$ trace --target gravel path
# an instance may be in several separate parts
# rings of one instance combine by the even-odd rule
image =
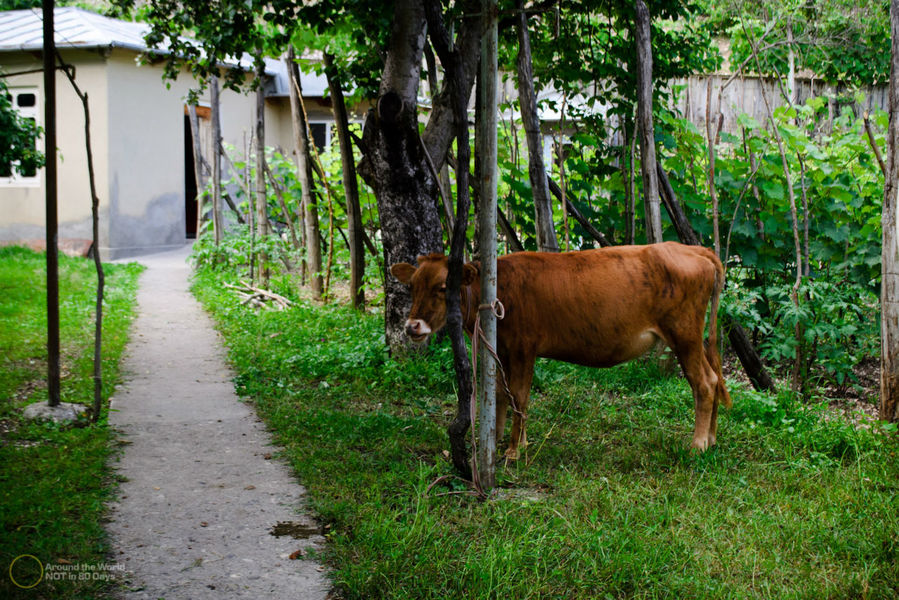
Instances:
[[[108,526],[113,550],[112,563],[124,566],[125,574],[121,598],[175,599],[268,598],[324,599],[331,585],[319,564],[303,558],[306,551],[323,541],[312,518],[301,514],[304,492],[283,463],[273,458],[270,437],[252,409],[235,395],[220,336],[188,289],[189,268],[185,261],[190,246],[178,250],[137,259],[149,268],[141,275],[137,315],[123,366],[125,382],[115,394],[109,421],[121,432],[124,445],[120,460],[113,466],[124,480]]]

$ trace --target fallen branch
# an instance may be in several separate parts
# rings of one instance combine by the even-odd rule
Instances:
[[[225,287],[234,291],[241,298],[240,305],[251,305],[257,308],[261,308],[283,310],[293,305],[292,301],[280,295],[265,289],[255,287],[241,280],[240,285],[236,285],[225,283]]]

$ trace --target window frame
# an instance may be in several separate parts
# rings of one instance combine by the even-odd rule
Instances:
[[[42,126],[40,109],[41,105],[40,90],[37,86],[10,86],[7,90],[12,97],[12,105],[20,117],[33,120],[38,126]],[[42,183],[42,168],[38,168],[33,176],[24,176],[17,171],[17,162],[12,162],[12,174],[8,177],[0,176],[0,188],[21,187],[40,187]],[[33,94],[35,98],[34,106],[21,107],[18,103],[19,95]],[[35,141],[36,149],[43,152],[43,136],[38,136]]]

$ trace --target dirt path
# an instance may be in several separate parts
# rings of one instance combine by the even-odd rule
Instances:
[[[288,557],[322,542],[313,521],[300,513],[304,489],[295,482],[285,465],[271,457],[270,437],[252,409],[235,396],[221,341],[210,320],[188,290],[189,269],[185,261],[189,249],[185,249],[139,258],[148,268],[141,278],[137,313],[124,363],[125,381],[112,400],[110,421],[121,433],[125,444],[121,458],[114,466],[123,480],[109,527],[114,563],[124,565],[126,575],[121,594],[123,598],[177,599],[264,598],[320,599],[326,596],[330,584],[317,562]]]

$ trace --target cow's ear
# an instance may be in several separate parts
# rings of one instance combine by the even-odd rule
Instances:
[[[469,263],[463,266],[462,281],[462,286],[468,286],[475,282],[479,274],[478,270],[473,264]]]
[[[413,276],[417,268],[408,263],[403,262],[395,264],[390,267],[390,272],[402,283],[406,285],[410,285]]]

